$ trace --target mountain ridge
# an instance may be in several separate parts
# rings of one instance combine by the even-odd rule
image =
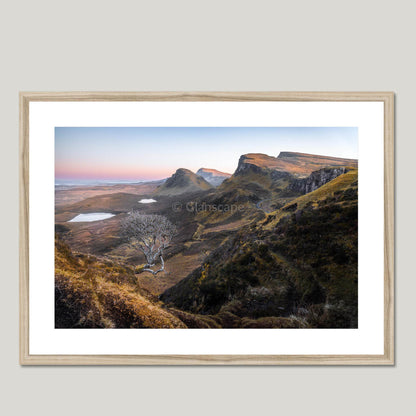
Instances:
[[[353,162],[357,162],[357,159],[347,158],[343,158],[336,156],[330,156],[313,154],[300,152],[282,151],[281,151],[277,157],[279,159],[291,157],[299,157],[297,156],[306,157],[321,158],[325,159],[344,160]]]
[[[327,167],[343,166],[346,167],[358,167],[358,161],[355,159],[350,159],[328,156],[316,155],[304,153],[282,151],[277,157],[270,156],[262,153],[248,153],[240,156],[237,169],[233,175],[240,175],[249,170],[256,171],[265,170],[269,170],[289,173],[295,177],[301,178],[306,177],[314,171]]]
[[[212,185],[208,182],[202,177],[194,173],[188,169],[182,168],[178,168],[176,172],[161,185],[155,190],[155,195],[163,195],[170,196],[177,195],[185,193],[203,191],[213,189]]]

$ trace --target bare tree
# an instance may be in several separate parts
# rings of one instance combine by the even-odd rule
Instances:
[[[133,212],[121,223],[121,229],[122,237],[133,247],[142,251],[146,258],[147,263],[144,267],[143,271],[147,271],[155,275],[160,272],[164,271],[163,251],[168,247],[173,237],[177,231],[176,227],[166,217],[159,215],[147,215],[137,212]],[[152,269],[159,260],[161,267],[157,270]]]

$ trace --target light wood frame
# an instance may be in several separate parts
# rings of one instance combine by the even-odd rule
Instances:
[[[20,243],[20,364],[25,365],[394,365],[394,359],[394,92],[389,92],[21,92],[20,97],[20,210],[19,214],[20,224],[19,236]],[[385,195],[384,210],[385,214],[384,231],[384,355],[127,355],[30,355],[29,350],[29,167],[29,103],[35,101],[376,101],[384,103],[384,189]]]

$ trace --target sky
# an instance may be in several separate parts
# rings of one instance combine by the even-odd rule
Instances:
[[[55,127],[55,180],[80,182],[107,181],[121,182],[128,181],[159,180],[170,176],[179,168],[186,168],[195,172],[201,167],[214,169],[232,174],[237,167],[239,156],[248,153],[262,153],[276,157],[282,151],[289,151],[358,159],[358,128],[351,127],[230,127],[64,127]]]

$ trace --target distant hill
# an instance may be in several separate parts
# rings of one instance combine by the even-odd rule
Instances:
[[[156,189],[155,195],[165,195],[170,196],[177,195],[185,193],[203,191],[207,190],[212,189],[212,185],[206,181],[203,177],[197,175],[188,169],[180,168],[169,178],[161,185]]]
[[[216,187],[220,185],[224,180],[231,177],[232,175],[228,173],[221,172],[217,170],[213,169],[201,168],[195,173],[198,175],[202,177],[208,182],[214,186]]]
[[[164,182],[164,180],[160,180],[156,181],[152,181],[135,184],[130,183],[126,184],[99,185],[89,186],[55,186],[55,206],[60,206],[85,200],[87,198],[102,195],[107,195],[115,193],[126,193],[140,195],[147,195],[153,193],[156,188]]]

